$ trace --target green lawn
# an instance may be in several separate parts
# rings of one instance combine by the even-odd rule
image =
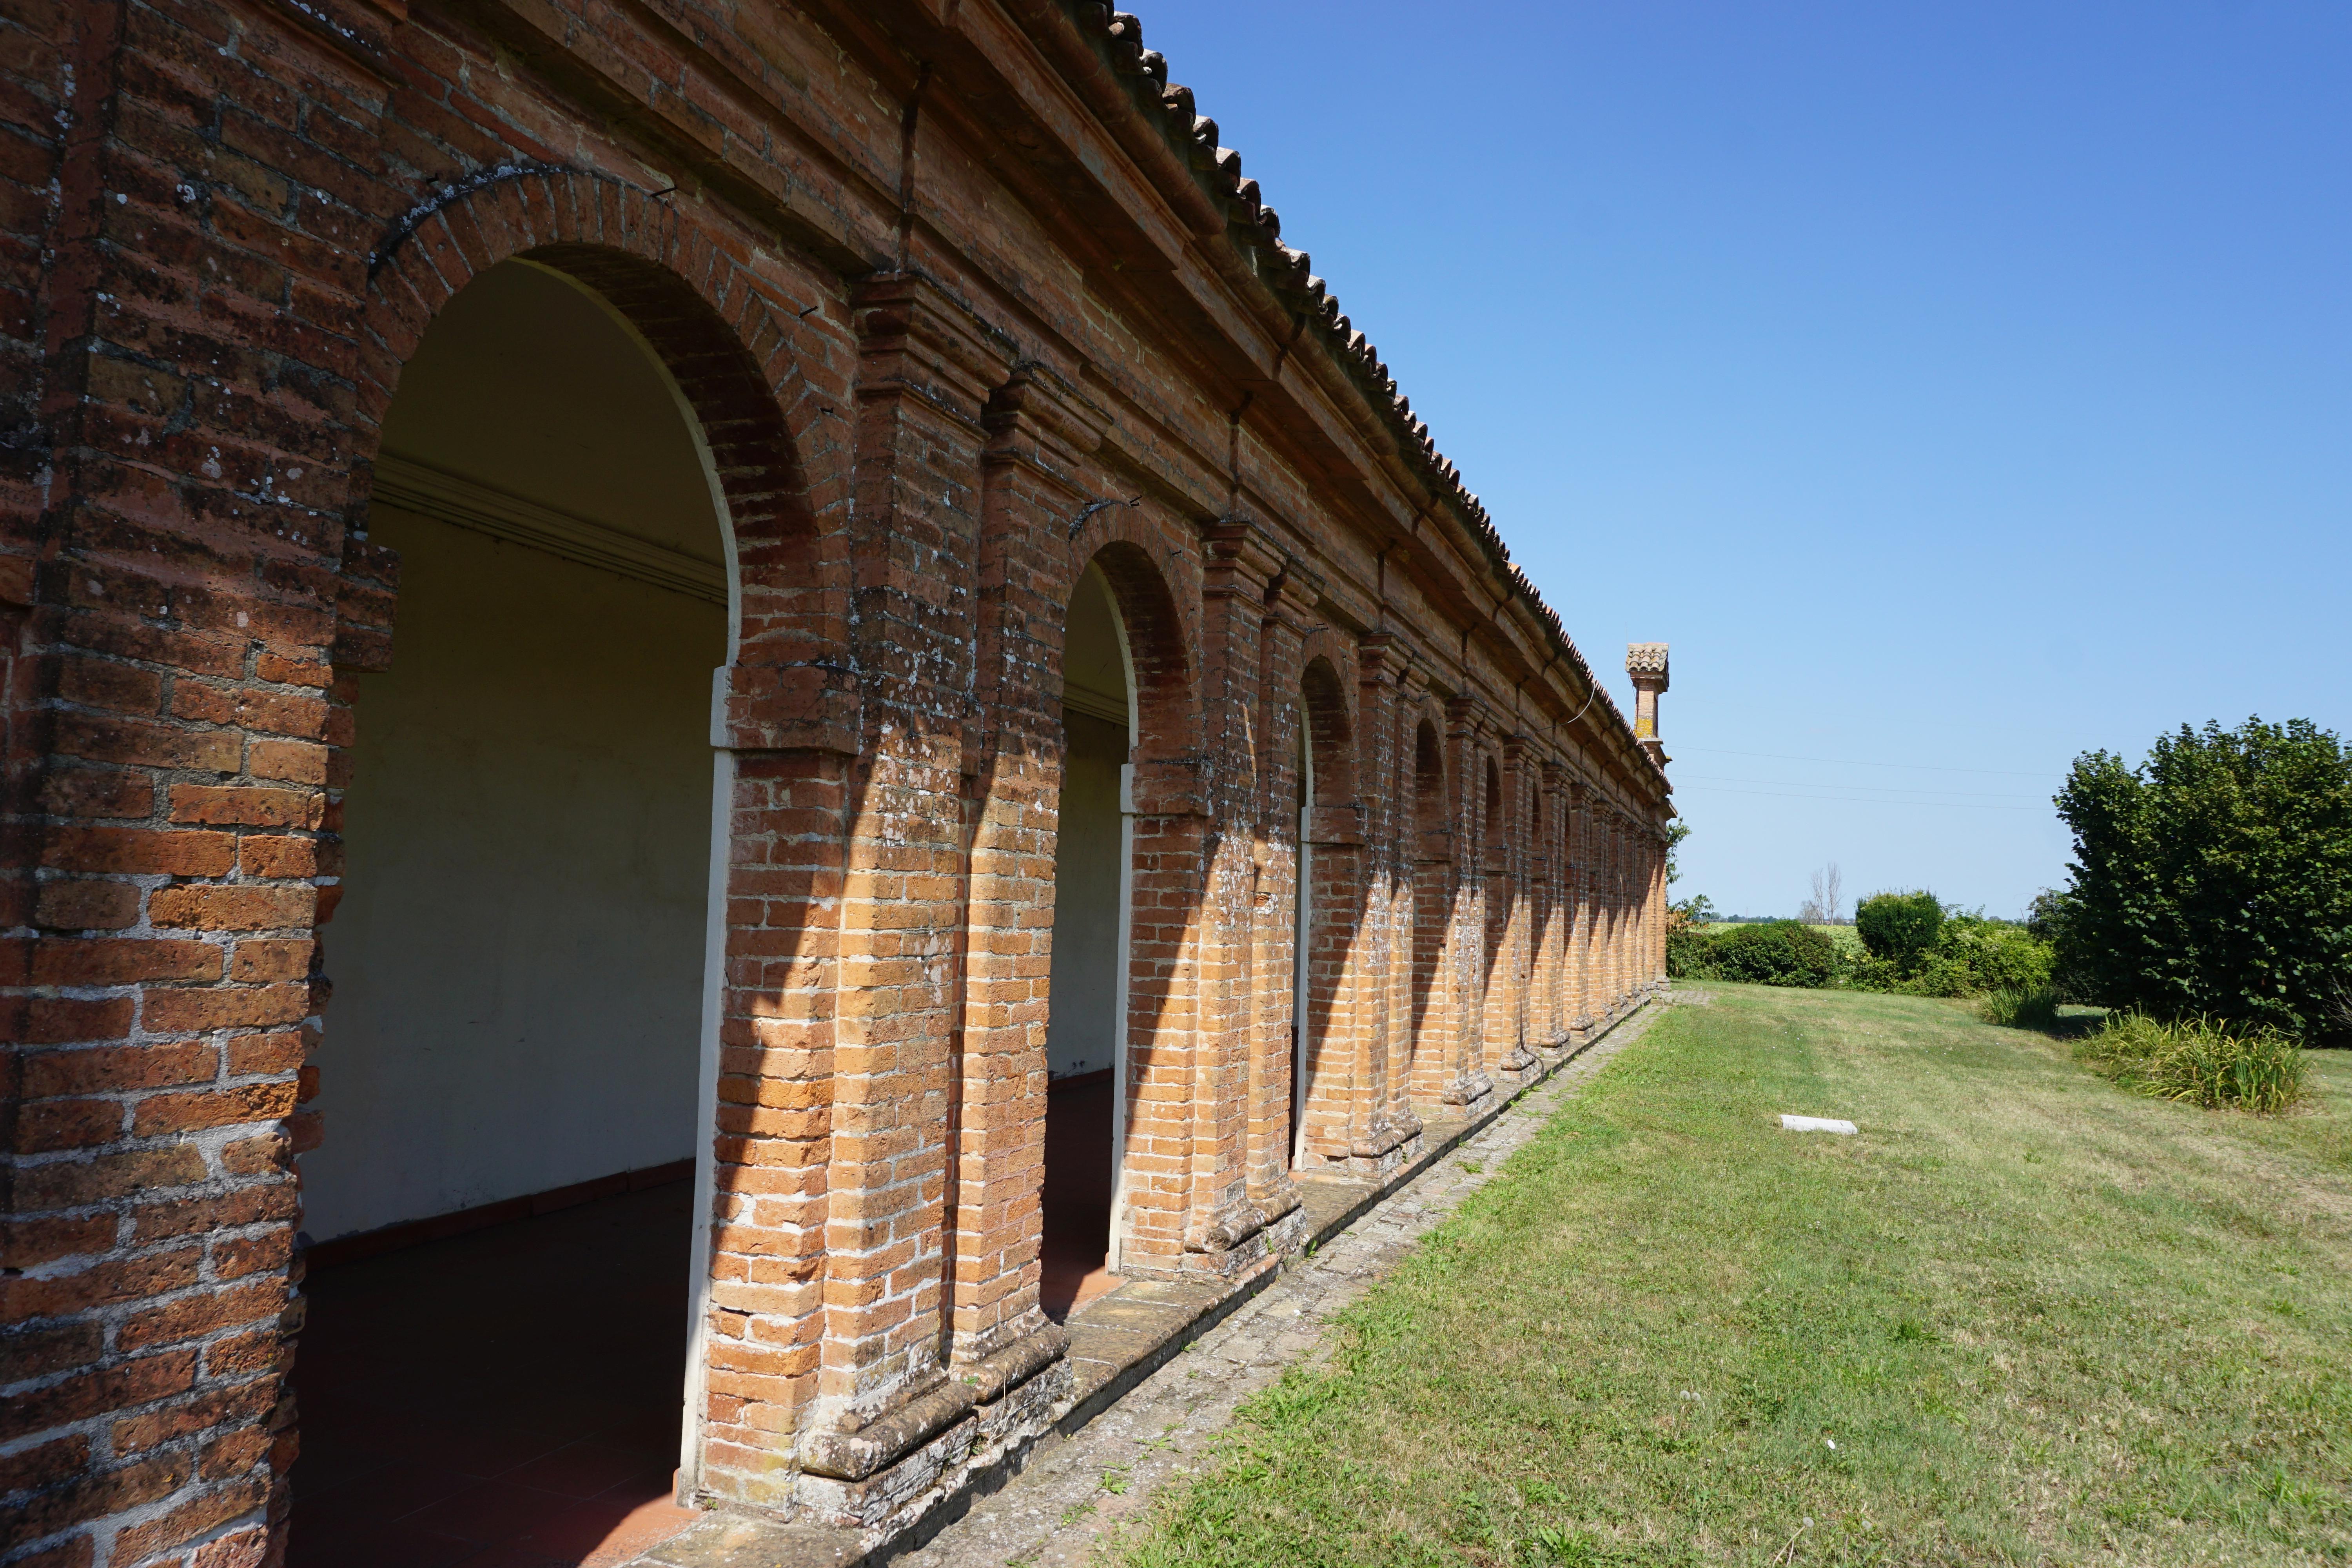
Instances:
[[[1984,1025],[1951,1002],[1710,984],[1715,1005],[1671,1009],[1402,1268],[1352,1310],[1328,1370],[1292,1375],[1252,1404],[1209,1466],[1120,1544],[1129,1564],[1697,1563],[2294,1563],[2352,1562],[2352,1060],[2318,1056],[2312,1108],[2272,1122],[2132,1097],[2074,1066],[2061,1043]],[[1779,1131],[1781,1110],[1852,1118],[1860,1138]]]

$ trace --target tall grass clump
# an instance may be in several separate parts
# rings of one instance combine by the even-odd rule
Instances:
[[[2035,985],[2000,985],[1988,994],[1979,1005],[1982,1016],[1989,1022],[2000,1026],[2051,1032],[2058,1026],[2060,997],[2055,988],[2048,984]]]
[[[2275,1113],[2295,1103],[2304,1093],[2303,1049],[2293,1038],[2265,1026],[2233,1031],[2230,1026],[2203,1017],[2170,1024],[2136,1011],[2112,1015],[2105,1026],[2076,1047],[2079,1058],[2122,1087],[2157,1098],[2189,1102],[2208,1108],[2234,1108],[2263,1114]]]

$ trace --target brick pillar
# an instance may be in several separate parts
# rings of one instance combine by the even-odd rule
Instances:
[[[1365,837],[1360,804],[1312,805],[1306,829],[1312,910],[1308,952],[1308,1056],[1313,1068],[1303,1121],[1307,1169],[1349,1163],[1355,1144],[1367,1136],[1369,1117],[1360,1094],[1366,1073],[1366,954],[1360,934],[1365,920]]]
[[[1132,775],[1134,853],[1129,1016],[1125,1021],[1129,1090],[1119,1268],[1129,1275],[1166,1276],[1224,1261],[1230,1249],[1218,1250],[1200,1219],[1204,1198],[1195,1179],[1203,1125],[1194,1113],[1202,1085],[1220,1076],[1231,1040],[1203,1041],[1199,1026],[1212,832],[1196,754],[1178,752],[1174,736],[1154,737],[1151,710],[1147,706]],[[1240,1188],[1237,1161],[1233,1188]]]
[[[1538,848],[1535,815],[1536,764],[1525,734],[1514,734],[1504,742],[1504,826],[1501,837],[1508,890],[1505,908],[1503,960],[1496,972],[1505,977],[1504,1027],[1508,1051],[1498,1061],[1499,1069],[1525,1079],[1539,1064],[1529,1047],[1532,1026],[1532,991],[1537,903],[1536,872]]]
[[[1393,852],[1399,896],[1397,934],[1399,962],[1393,1037],[1398,1042],[1391,1088],[1395,1110],[1420,1121],[1413,1107],[1439,1101],[1444,1086],[1443,1065],[1430,1047],[1441,1037],[1435,1004],[1437,956],[1429,944],[1433,916],[1442,910],[1445,894],[1442,855],[1445,840],[1441,833],[1433,844],[1423,842],[1416,739],[1433,671],[1423,658],[1400,660],[1396,702]]]
[[[47,1563],[161,1560],[202,1539],[220,1563],[259,1561],[266,1519],[283,1520],[295,1446],[286,1337],[300,1330],[295,1155],[316,1142],[309,1058],[320,1037],[315,913],[331,907],[332,662],[352,448],[336,405],[350,384],[300,363],[319,340],[308,321],[360,316],[361,260],[238,205],[217,229],[184,192],[213,193],[217,153],[195,132],[171,19],[125,5],[12,6],[5,75],[13,95],[5,344],[10,440],[0,457],[0,662],[5,662],[6,964],[5,1276],[0,1276],[9,1489],[49,1489],[9,1518],[5,1548]],[[265,140],[299,109],[300,89],[272,83],[245,106]],[[248,87],[250,64],[222,52],[218,68]],[[285,205],[337,210],[299,185]],[[262,152],[241,165],[274,184]],[[250,322],[278,334],[258,355]]]
[[[982,419],[987,430],[978,559],[977,721],[965,757],[969,858],[950,1208],[950,1362],[976,1369],[986,1389],[1055,1361],[1066,1337],[1044,1319],[1037,1301],[1055,860],[1064,737],[1057,696],[1068,572],[1060,523],[1086,501],[1085,469],[1107,426],[1107,418],[1065,380],[1041,365],[1024,366],[992,395]],[[1024,1394],[1035,1404],[1055,1379]]]
[[[1650,980],[1662,987],[1665,982],[1665,938],[1668,922],[1667,845],[1661,833],[1654,841],[1650,970]]]
[[[1253,966],[1258,1035],[1252,1093],[1253,1194],[1262,1211],[1271,1216],[1286,1213],[1299,1202],[1291,1173],[1291,1128],[1297,1028],[1305,1027],[1305,1018],[1294,1018],[1297,964],[1305,959],[1296,946],[1299,830],[1297,751],[1304,714],[1300,700],[1304,642],[1321,595],[1321,580],[1292,560],[1270,587],[1261,627],[1257,729],[1260,735],[1257,948]]]
[[[1442,724],[1435,737],[1440,790],[1427,804],[1422,800],[1417,743],[1412,760],[1413,819],[1409,837],[1413,860],[1413,981],[1419,1010],[1414,1020],[1411,1091],[1413,1100],[1423,1108],[1444,1104],[1458,1078],[1458,1026],[1448,945],[1454,879],[1450,773],[1444,762],[1445,746]],[[1431,670],[1418,662],[1407,674],[1404,723],[1416,737],[1420,719],[1426,711]]]
[[[1474,699],[1457,697],[1449,700],[1447,744],[1454,863],[1445,947],[1451,1016],[1444,1025],[1453,1040],[1453,1074],[1444,1100],[1449,1104],[1475,1106],[1495,1089],[1483,1056],[1486,921],[1484,900],[1484,771],[1479,744],[1481,724]]]
[[[1373,632],[1359,638],[1358,678],[1359,744],[1357,764],[1366,843],[1363,859],[1363,926],[1357,937],[1361,980],[1358,996],[1362,1047],[1349,1152],[1351,1164],[1361,1173],[1384,1174],[1414,1155],[1422,1125],[1407,1103],[1411,1058],[1411,789],[1400,774],[1401,757],[1409,759],[1409,748],[1401,743],[1399,686],[1411,653],[1391,632]]]
[[[1566,1042],[1569,1022],[1564,969],[1569,917],[1562,780],[1564,773],[1557,763],[1547,759],[1540,766],[1540,841],[1543,858],[1544,913],[1538,969],[1541,1003],[1539,1043],[1555,1049]]]
[[[948,1163],[957,1105],[966,814],[962,782],[971,703],[985,401],[1010,371],[1010,350],[920,277],[896,273],[867,280],[852,301],[859,342],[852,554],[854,657],[865,680],[864,742],[851,795],[836,970],[824,1304],[818,1397],[803,1424],[802,1500],[845,1522],[873,1523],[904,1488],[896,1465],[937,1466],[940,1453],[972,1440],[971,1384],[945,1382]]]
[[[1265,942],[1260,898],[1260,755],[1254,741],[1262,698],[1266,595],[1281,559],[1263,528],[1239,518],[1223,521],[1206,534],[1201,685],[1207,861],[1199,925],[1189,1201],[1184,1236],[1187,1268],[1231,1279],[1270,1258],[1267,1220],[1297,1208],[1295,1188],[1286,1179],[1268,1180],[1265,1096],[1269,1085],[1255,963]],[[1287,1237],[1304,1224],[1304,1215],[1277,1234]]]
[[[1627,930],[1628,900],[1627,847],[1622,815],[1612,805],[1606,818],[1607,905],[1609,910],[1607,963],[1609,1008],[1613,1013],[1622,1005],[1627,989]]]

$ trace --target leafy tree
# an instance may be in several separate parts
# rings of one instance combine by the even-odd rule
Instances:
[[[2062,975],[2088,1000],[2174,1020],[2205,1016],[2249,1026],[2269,1026],[2315,1043],[2350,1037],[2343,985],[2352,968],[2352,761],[2337,736],[2301,719],[2274,726],[2253,718],[2231,731],[2212,722],[2160,738],[2137,768],[2102,750],[2080,755],[2055,803],[2076,839],[2072,887],[2037,906],[2035,915],[2059,940]]]
[[[1920,890],[1906,892],[1881,892],[1859,901],[1853,922],[1864,948],[1873,958],[1893,962],[1906,976],[1916,972],[1922,955],[1934,945],[1945,924],[1945,911],[1940,902],[1931,892]]]

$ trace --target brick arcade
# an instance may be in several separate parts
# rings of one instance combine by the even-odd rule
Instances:
[[[6,0],[0,595],[7,678],[8,1117],[1,1564],[221,1567],[280,1561],[302,1528],[305,1271],[604,1192],[692,1182],[679,1496],[887,1537],[1047,1429],[1070,1397],[1063,1316],[1106,1279],[1190,1279],[1239,1290],[1302,1243],[1302,1184],[1393,1172],[1421,1152],[1424,1114],[1473,1110],[1640,1005],[1662,982],[1667,782],[1655,724],[1665,647],[1633,647],[1634,721],[1613,704],[1378,357],[1131,16],[1064,0]]]

